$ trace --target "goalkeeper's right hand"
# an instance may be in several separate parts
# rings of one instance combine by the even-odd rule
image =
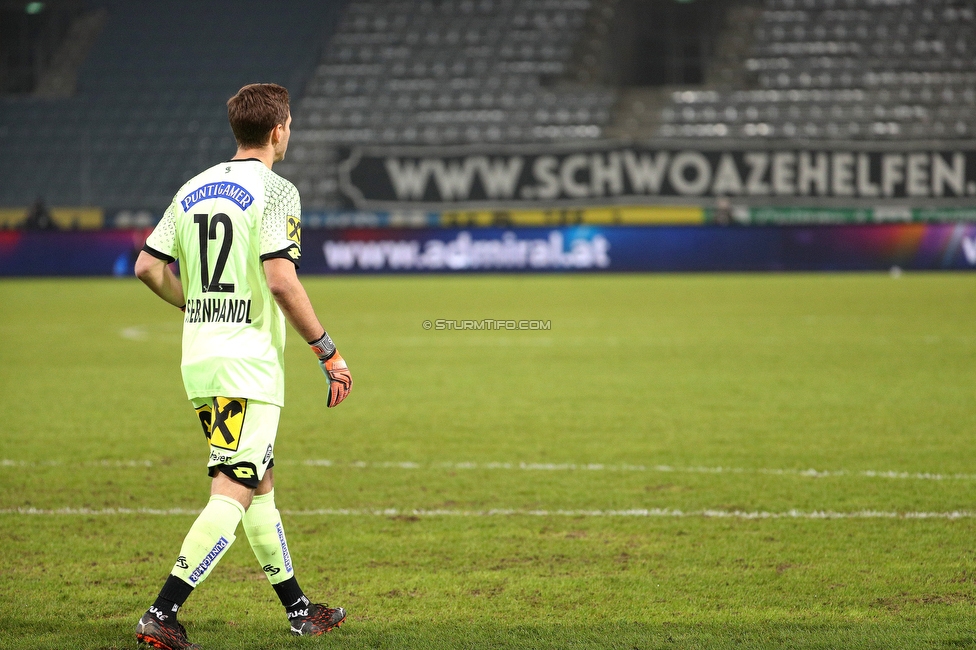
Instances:
[[[309,343],[312,350],[319,359],[319,364],[326,378],[329,389],[329,395],[327,401],[327,407],[331,408],[336,406],[346,398],[351,390],[352,384],[352,378],[346,363],[337,350],[326,331],[319,340]]]

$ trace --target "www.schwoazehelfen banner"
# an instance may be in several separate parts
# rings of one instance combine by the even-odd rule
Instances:
[[[628,201],[664,202],[724,196],[747,198],[779,197],[786,203],[814,198],[840,200],[849,204],[887,199],[925,200],[949,205],[971,203],[976,194],[976,146],[957,149],[909,147],[886,149],[876,143],[861,149],[851,147],[770,149],[730,148],[649,148],[636,145],[603,145],[591,147],[544,147],[361,149],[348,150],[340,167],[340,187],[352,206],[362,209],[400,207],[513,207],[600,204]]]

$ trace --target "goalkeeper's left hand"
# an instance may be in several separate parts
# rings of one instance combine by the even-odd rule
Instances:
[[[318,340],[308,344],[319,359],[319,364],[326,378],[329,389],[329,395],[327,401],[327,407],[331,408],[336,406],[346,398],[351,390],[352,380],[347,364],[337,350],[327,332]]]

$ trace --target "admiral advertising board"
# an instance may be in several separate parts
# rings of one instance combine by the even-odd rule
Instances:
[[[725,227],[721,226],[611,226],[589,225],[511,228],[378,228],[306,229],[303,234],[300,274],[501,273],[757,271],[886,270],[894,266],[909,270],[976,270],[976,224],[904,223],[896,224]],[[149,229],[57,232],[0,231],[0,276],[59,275],[102,275],[131,276],[133,264]]]

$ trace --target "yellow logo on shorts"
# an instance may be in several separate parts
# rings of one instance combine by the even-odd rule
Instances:
[[[212,414],[212,408],[210,404],[205,404],[195,409],[201,424],[205,436],[209,444],[211,436]]]
[[[301,222],[299,217],[289,216],[287,219],[287,239],[301,246]]]
[[[247,399],[217,397],[214,404],[215,408],[212,417],[210,443],[212,447],[234,451],[238,450],[247,404]]]
[[[237,478],[245,480],[255,477],[255,471],[248,467],[234,467],[233,472]]]

